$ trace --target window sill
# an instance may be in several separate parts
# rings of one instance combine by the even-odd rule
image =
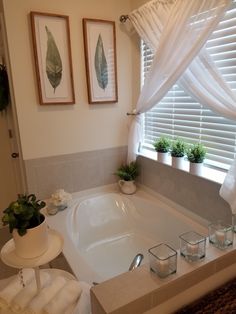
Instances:
[[[208,180],[221,184],[223,183],[226,173],[226,171],[215,169],[203,165],[203,169],[201,177],[202,177]],[[156,160],[158,163],[157,158],[157,153],[153,151],[148,151],[150,150],[143,149],[139,154],[140,156],[145,157],[149,159]],[[184,167],[183,171],[181,168],[180,172],[181,171],[189,172],[189,161],[185,160],[184,163]],[[168,161],[164,164],[171,166],[171,157],[172,156],[168,155]]]

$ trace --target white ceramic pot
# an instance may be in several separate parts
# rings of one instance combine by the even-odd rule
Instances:
[[[47,226],[45,217],[44,216],[44,221],[39,225],[33,228],[27,229],[27,233],[21,237],[18,233],[17,229],[13,229],[13,237],[15,244],[15,252],[19,257],[26,258],[34,258],[39,256],[46,252],[48,248],[48,228]]]
[[[203,167],[203,163],[196,163],[190,162],[190,173],[196,175],[201,176],[202,174]]]
[[[162,163],[167,163],[168,161],[168,152],[157,152],[157,160]]]
[[[118,183],[122,192],[122,193],[127,194],[134,194],[136,192],[136,188],[135,181],[131,181],[119,180],[119,182]]]
[[[172,157],[172,166],[175,168],[180,169],[184,169],[184,157]]]

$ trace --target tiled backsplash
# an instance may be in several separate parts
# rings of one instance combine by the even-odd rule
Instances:
[[[163,164],[145,157],[139,156],[138,161],[141,167],[140,183],[152,189],[162,195],[188,209],[205,219],[211,221],[220,219],[228,223],[231,223],[231,211],[229,206],[219,195],[220,184],[191,174],[187,172],[176,169],[168,165]]]
[[[127,151],[127,147],[118,147],[106,149],[59,156],[35,159],[25,161],[27,178],[28,190],[30,193],[34,193],[40,198],[48,198],[57,188],[62,188],[69,192],[75,192],[117,182],[117,178],[114,173],[121,163],[126,162]],[[139,179],[140,183],[148,187],[206,219],[210,221],[220,219],[226,222],[231,222],[231,212],[229,206],[219,195],[220,184],[214,182],[197,176],[192,175],[187,172],[176,169],[168,165],[163,164],[145,157],[139,156],[138,161],[141,167],[141,175]]]
[[[67,155],[54,156],[30,160],[25,161],[26,173],[28,189],[28,192],[36,194],[38,198],[48,198],[57,189],[62,188],[68,192],[75,192],[99,186],[115,183],[117,179],[114,173],[120,165],[122,163],[126,161],[127,151],[127,147],[117,147],[108,149],[84,152]]]

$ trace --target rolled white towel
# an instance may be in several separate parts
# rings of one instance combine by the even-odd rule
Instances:
[[[0,291],[0,308],[5,309],[9,306],[14,297],[23,289],[22,283],[20,278],[20,274],[17,274],[10,282],[7,286]],[[26,286],[34,277],[34,270],[32,269],[23,269],[22,272],[23,281]]]
[[[16,295],[12,301],[11,308],[14,313],[21,313],[36,295],[38,291],[37,292],[37,287],[36,280],[34,279],[27,285]],[[41,288],[43,288],[50,280],[50,274],[45,271],[41,271],[40,274],[40,278]]]
[[[73,311],[72,314],[91,314],[91,308],[90,297],[90,293],[91,285],[88,284],[88,283],[80,281],[80,285],[82,289],[82,292],[78,302],[77,302],[76,306]]]
[[[65,285],[67,281],[64,277],[60,276],[57,276],[50,284],[42,289],[36,297],[34,297],[32,301],[28,304],[27,308],[24,313],[27,314],[41,314],[42,312],[43,307],[51,300],[52,300],[54,296],[58,293],[58,291],[62,289]]]
[[[78,300],[82,292],[82,289],[79,282],[75,280],[69,280],[66,284],[43,309],[43,314],[64,314],[67,308],[69,307]]]

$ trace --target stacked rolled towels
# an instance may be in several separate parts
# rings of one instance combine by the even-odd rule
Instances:
[[[78,282],[77,280],[70,279],[59,274],[51,277],[49,272],[45,270],[40,271],[41,288],[40,292],[37,291],[37,287],[33,269],[23,269],[23,277],[25,286],[23,287],[19,276],[16,276],[5,288],[0,291],[0,309],[13,313],[20,314],[59,314],[72,313],[72,309],[74,309],[76,304],[80,303],[79,299],[82,293],[83,308],[87,302],[90,306],[89,293],[83,293],[83,283]],[[77,314],[86,314],[81,311],[76,311]],[[88,296],[86,302],[84,299],[85,295]],[[90,291],[90,288],[86,290]]]
[[[10,306],[12,301],[17,294],[21,292],[23,288],[23,284],[21,280],[19,275],[10,281],[10,282],[7,286],[0,291],[0,309],[6,309]],[[33,280],[34,276],[34,270],[32,269],[23,269],[22,272],[22,276],[24,284],[26,285],[31,281]]]

